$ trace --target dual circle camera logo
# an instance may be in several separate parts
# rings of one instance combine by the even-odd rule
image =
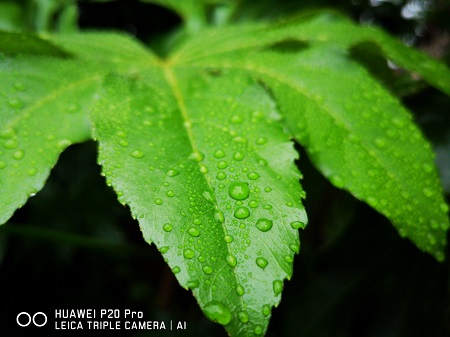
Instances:
[[[16,320],[17,324],[22,327],[27,327],[32,323],[34,326],[39,327],[44,327],[47,322],[47,316],[42,312],[37,312],[32,315],[32,317],[29,313],[25,312],[22,312],[17,315]]]

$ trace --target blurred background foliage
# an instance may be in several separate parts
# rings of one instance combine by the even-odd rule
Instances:
[[[187,320],[188,331],[96,331],[95,336],[226,336],[224,328],[206,320],[189,292],[181,289],[157,250],[143,241],[137,222],[131,218],[129,210],[118,203],[112,190],[106,185],[96,161],[96,143],[90,142],[69,147],[62,155],[43,190],[38,193],[6,224],[0,227],[0,334],[7,336],[15,327],[15,316],[23,310],[51,312],[55,309],[102,308],[142,310],[148,320]],[[429,256],[417,250],[409,241],[401,239],[386,219],[345,192],[335,189],[313,168],[301,147],[297,146],[301,156],[297,164],[304,175],[303,185],[307,192],[306,206],[310,217],[309,227],[301,233],[302,249],[296,260],[292,280],[286,283],[281,306],[274,310],[267,336],[338,337],[433,337],[450,336],[450,293],[449,262],[439,263]],[[360,23],[380,26],[403,41],[450,64],[450,2],[446,0],[308,0],[304,1],[240,0],[233,13],[227,13],[226,1],[210,1],[209,21],[221,24],[225,16],[236,22],[251,20],[271,20],[303,10],[324,7],[337,9]],[[87,29],[108,29],[125,31],[164,53],[164,41],[170,40],[183,23],[178,15],[153,3],[134,0],[99,1],[51,0],[0,0],[0,30],[29,31],[42,34],[65,33]],[[373,46],[367,45],[351,51],[353,57],[364,64],[392,91],[399,95],[433,145],[447,199],[450,195],[450,99],[384,60]],[[29,328],[30,335],[60,336],[52,330]],[[90,335],[87,331],[70,335]]]

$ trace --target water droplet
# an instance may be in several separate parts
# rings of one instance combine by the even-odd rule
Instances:
[[[0,169],[2,169],[6,167],[7,165],[4,161],[0,161]]]
[[[239,296],[244,296],[242,295],[246,292],[245,291],[244,287],[240,284],[238,284],[236,288],[236,291]]]
[[[212,273],[213,270],[212,267],[211,267],[207,265],[206,265],[202,267],[203,272],[208,275]]]
[[[158,198],[155,199],[155,204],[157,205],[161,205],[163,203],[162,199]]]
[[[249,197],[249,192],[248,183],[242,182],[232,182],[230,185],[229,190],[229,194],[233,199],[238,200],[243,200]]]
[[[429,242],[431,245],[435,245],[436,243],[436,239],[434,235],[430,233],[428,233],[427,236],[427,238]]]
[[[188,234],[194,237],[198,237],[200,235],[200,231],[195,227],[190,227],[188,230]]]
[[[166,194],[168,197],[172,197],[176,194],[171,190],[170,190],[166,192]]]
[[[447,213],[449,210],[448,204],[447,206],[445,203],[441,203],[440,205],[440,209],[443,213]]]
[[[229,266],[234,268],[237,264],[237,260],[236,260],[235,256],[234,256],[230,254],[226,256],[226,262],[227,262]]]
[[[225,218],[223,212],[220,210],[216,210],[214,216],[215,220],[221,223],[224,223],[225,222]]]
[[[287,256],[284,256],[284,260],[289,263],[292,263],[293,261],[293,257],[289,255],[285,255]]]
[[[262,311],[263,315],[267,317],[268,316],[269,316],[271,311],[271,307],[269,305],[265,304],[264,306],[263,304]]]
[[[176,266],[172,269],[172,271],[174,274],[178,274],[181,270],[180,267]]]
[[[237,160],[235,161],[239,161],[243,160],[244,156],[245,157],[243,153],[239,152],[237,152],[233,154],[233,159]]]
[[[214,152],[214,157],[219,159],[220,158],[226,157],[224,156],[226,155],[225,152],[222,150],[220,149]]]
[[[253,200],[251,200],[248,205],[250,206],[248,207],[255,208],[259,206],[257,205],[259,205],[257,201]]]
[[[226,235],[224,238],[225,242],[230,243],[233,241],[233,237],[229,235]]]
[[[173,177],[178,175],[179,173],[179,171],[175,169],[171,169],[167,171],[167,175],[170,177]]]
[[[270,220],[265,218],[261,218],[257,220],[256,225],[256,226],[260,231],[265,232],[269,231],[272,227],[273,225],[273,221]]]
[[[247,323],[249,321],[249,317],[247,312],[246,311],[242,311],[238,313],[238,319],[243,323]]]
[[[223,172],[218,172],[216,176],[218,180],[223,180],[228,176]]]
[[[226,161],[222,160],[218,162],[217,167],[220,169],[226,169],[224,168],[228,167],[228,163]]]
[[[14,139],[9,139],[5,141],[4,146],[9,149],[13,149],[17,147],[19,144],[17,140],[18,139],[12,138]]]
[[[267,266],[268,265],[268,261],[264,258],[263,257],[260,257],[256,258],[256,263],[261,269],[265,269]]]
[[[225,325],[229,324],[232,318],[232,314],[230,310],[223,303],[216,301],[212,301],[205,305],[204,309],[203,309],[206,317],[212,321],[216,322],[220,324]]]
[[[124,140],[126,139],[122,139],[119,141],[119,145],[121,145],[123,147],[127,147],[128,145],[128,141]]]
[[[207,167],[208,166],[206,166],[202,164],[201,166],[200,164],[200,172],[204,174],[208,173],[209,171]]]
[[[423,168],[426,173],[431,173],[433,170],[433,166],[429,164],[425,163],[424,165],[423,163]]]
[[[232,124],[241,124],[243,122],[243,118],[242,117],[237,115],[233,115],[231,118],[231,120],[230,120]]]
[[[81,108],[79,104],[75,103],[72,103],[67,106],[67,112],[71,114],[74,113],[78,112],[80,109]]]
[[[3,130],[0,133],[0,137],[4,139],[12,138],[13,137],[15,133],[13,129],[11,128],[7,128]]]
[[[183,251],[183,256],[188,259],[192,259],[195,255],[195,253],[192,249],[188,248]]]
[[[19,160],[23,159],[24,155],[24,151],[22,150],[18,150],[14,152],[13,157],[14,159]]]
[[[305,228],[305,224],[303,222],[299,221],[293,221],[295,222],[291,222],[290,224],[293,229]]]
[[[169,246],[164,246],[160,248],[160,252],[163,254],[167,252],[169,250]]]
[[[23,83],[19,82],[17,82],[13,84],[14,89],[15,89],[19,91],[23,91],[27,88],[26,87]]]
[[[333,174],[329,176],[329,179],[332,184],[338,188],[343,188],[345,185],[344,180],[339,175]]]
[[[256,139],[256,144],[261,145],[262,145],[266,144],[267,140],[268,139],[264,137],[260,137]]]
[[[15,109],[23,108],[24,104],[21,100],[17,98],[13,98],[8,101],[9,106]]]
[[[258,159],[257,163],[259,164],[257,165],[265,166],[267,165],[267,161],[263,159]]]
[[[36,168],[32,168],[28,171],[28,175],[33,176],[37,174],[37,170]]]
[[[385,139],[381,137],[377,137],[375,140],[375,145],[379,148],[384,148],[387,144]]]
[[[295,244],[290,244],[289,247],[291,250],[291,251],[295,253],[299,253],[300,248],[299,245]]]
[[[257,325],[254,329],[254,334],[257,335],[261,335],[263,333],[263,329],[262,327],[258,325],[258,327]]]
[[[259,174],[255,172],[252,171],[252,172],[247,173],[247,177],[251,180],[255,180],[259,178]]]
[[[283,288],[283,282],[280,280],[276,280],[274,281],[273,282],[273,289],[275,296],[277,296],[282,292]]]
[[[193,153],[192,153],[189,158],[195,161],[199,162],[203,160],[204,159],[204,155],[201,152],[197,151]]]
[[[171,232],[173,228],[172,224],[168,223],[167,223],[163,225],[163,230],[167,232]]]
[[[264,191],[267,192],[267,193],[272,191],[272,188],[268,187],[264,188]]]
[[[61,139],[63,140],[58,141],[57,146],[58,144],[58,147],[62,149],[67,147],[71,145],[72,144],[70,140],[66,139]]]
[[[243,206],[237,207],[234,213],[234,216],[239,219],[244,219],[250,216],[250,212],[249,209]]]
[[[138,159],[142,158],[144,157],[144,153],[142,151],[138,150],[134,150],[131,154],[132,157]]]

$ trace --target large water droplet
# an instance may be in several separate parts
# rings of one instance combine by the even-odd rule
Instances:
[[[273,289],[275,296],[278,296],[283,290],[283,282],[280,280],[277,280],[273,281]]]
[[[232,316],[231,312],[226,305],[218,301],[212,301],[205,305],[204,309],[203,309],[206,317],[211,320],[220,324],[225,325],[229,324],[232,318]]]
[[[272,227],[273,225],[273,221],[270,220],[265,218],[261,218],[257,220],[256,225],[256,226],[260,231],[265,232],[269,231]]]
[[[195,255],[195,253],[192,249],[188,248],[183,251],[183,256],[188,259],[192,259]]]
[[[241,207],[237,207],[234,213],[234,216],[239,219],[244,219],[250,216],[250,212],[249,209],[243,206],[239,206]]]
[[[238,200],[243,200],[249,197],[249,192],[248,183],[242,182],[232,182],[230,185],[229,190],[229,194],[233,199]]]
[[[256,258],[256,263],[260,268],[265,269],[267,267],[268,263],[268,262],[265,258],[261,257],[257,257],[259,258]]]
[[[226,261],[228,264],[230,266],[234,268],[237,264],[237,260],[236,260],[235,256],[234,256],[230,254],[226,256]]]

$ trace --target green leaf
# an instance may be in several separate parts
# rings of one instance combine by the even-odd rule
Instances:
[[[141,72],[139,79],[109,78],[93,115],[94,133],[100,144],[100,159],[108,183],[114,187],[121,202],[128,204],[140,224],[146,240],[155,243],[173,270],[182,286],[191,289],[207,317],[224,325],[232,336],[262,333],[266,330],[272,306],[279,304],[284,278],[292,276],[293,255],[299,251],[298,231],[306,222],[306,215],[300,201],[303,193],[299,185],[299,174],[292,163],[296,156],[289,138],[282,131],[275,105],[262,87],[236,73],[213,74],[181,68],[160,67]]]
[[[18,207],[22,206],[28,198],[40,190],[62,151],[71,144],[89,139],[90,135],[88,112],[93,90],[99,81],[97,75],[92,75],[92,70],[89,65],[72,61],[61,61],[55,58],[19,57],[12,59],[1,57],[0,62],[0,75],[2,79],[0,86],[0,140],[1,144],[0,157],[0,183],[2,190],[0,197],[1,212],[0,223],[4,223]]]
[[[0,55],[2,54],[10,56],[23,55],[50,56],[65,58],[70,57],[70,54],[66,51],[56,46],[50,42],[36,36],[36,35],[24,33],[19,33],[0,31]]]

